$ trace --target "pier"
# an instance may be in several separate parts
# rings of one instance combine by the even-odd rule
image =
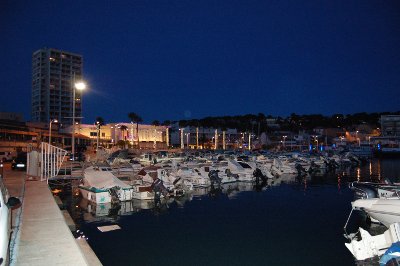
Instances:
[[[66,221],[65,216],[59,208],[46,182],[26,180],[26,172],[14,171],[9,170],[6,164],[4,171],[4,182],[9,191],[10,196],[14,196],[20,198],[22,205],[20,208],[12,211],[12,224],[13,232],[10,245],[10,265],[94,265],[92,266],[102,265],[86,241],[81,239],[75,239],[70,230]]]

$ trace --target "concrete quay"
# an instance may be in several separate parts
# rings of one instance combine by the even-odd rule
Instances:
[[[4,169],[4,182],[11,196],[20,198],[22,205],[19,209],[13,210],[12,223],[13,232],[10,247],[11,259],[9,265],[94,265],[92,266],[102,265],[99,260],[85,240],[81,239],[75,239],[67,225],[63,213],[59,208],[46,182],[26,180],[26,176],[25,172],[15,171],[8,170],[7,164]]]

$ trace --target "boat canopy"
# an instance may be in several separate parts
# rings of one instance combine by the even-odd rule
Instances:
[[[107,189],[115,187],[126,188],[130,188],[130,186],[119,179],[111,172],[111,168],[107,167],[100,167],[92,166],[87,168],[86,168],[84,172],[84,176],[85,180],[89,186],[99,189]]]

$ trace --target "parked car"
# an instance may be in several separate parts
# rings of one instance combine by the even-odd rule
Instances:
[[[0,152],[0,162],[8,162],[12,160],[12,157],[10,152]]]
[[[18,208],[21,204],[20,200],[14,197],[10,197],[6,187],[3,182],[3,178],[0,176],[0,265],[9,265],[9,248],[11,236],[11,210]]]
[[[16,169],[25,170],[27,166],[27,153],[19,153],[15,159],[12,162],[11,166],[13,170],[18,170]]]

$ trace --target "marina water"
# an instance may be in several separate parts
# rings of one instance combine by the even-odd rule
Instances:
[[[153,202],[138,201],[126,202],[116,208],[109,205],[92,205],[78,197],[64,197],[68,210],[80,229],[75,235],[87,238],[91,247],[104,265],[378,265],[377,259],[366,262],[357,263],[344,245],[346,241],[343,228],[351,209],[353,194],[346,183],[354,180],[367,181],[382,181],[386,177],[398,182],[400,177],[400,159],[374,159],[359,166],[339,169],[333,172],[302,177],[294,176],[283,176],[269,181],[268,186],[258,190],[252,184],[236,183],[225,185],[222,190],[203,189],[181,198],[169,200],[156,207]],[[351,221],[350,230],[356,231],[359,225],[367,226],[361,215]],[[102,233],[98,228],[106,225],[118,225],[120,229]]]

